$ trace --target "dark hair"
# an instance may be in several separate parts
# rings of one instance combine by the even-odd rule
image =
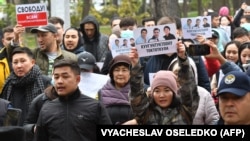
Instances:
[[[158,28],[154,28],[153,31],[157,31],[156,30],[160,31],[160,29]]]
[[[79,28],[73,27],[69,27],[71,28],[66,29],[63,35],[62,44],[63,44],[63,48],[68,51],[73,52],[82,46],[83,46],[83,39],[81,33],[78,29]],[[67,33],[68,30],[72,30],[70,29],[76,30],[79,38],[76,48],[73,50],[68,50],[65,46],[64,40],[66,40],[64,38],[66,33]]]
[[[247,31],[248,30],[243,27],[238,27],[234,29],[233,32],[233,39],[244,36],[249,36],[249,32]]]
[[[55,17],[50,17],[49,19],[49,23],[55,24],[59,23],[63,28],[64,24],[64,20],[59,17],[53,16]]]
[[[244,71],[245,69],[243,67],[242,61],[240,56],[243,50],[247,48],[250,49],[250,42],[246,42],[242,44],[241,44],[239,48],[239,60],[238,60],[240,68]]]
[[[56,61],[55,60],[53,67],[53,72],[56,68],[65,67],[70,67],[73,72],[77,75],[80,75],[81,71],[80,67],[79,66],[77,61],[69,59],[60,59]]]
[[[142,25],[145,26],[145,22],[153,21],[155,24],[156,26],[157,22],[156,19],[153,17],[147,17],[149,18],[144,18],[142,21]]]
[[[197,23],[197,21],[201,21],[198,17],[196,20]]]
[[[4,37],[4,33],[9,32],[14,32],[13,26],[8,26],[2,29],[3,38]]]
[[[244,15],[240,18],[243,19],[245,18],[248,23],[250,23],[250,15]]]
[[[147,29],[143,28],[141,29],[141,33],[144,31],[148,32],[147,31]]]
[[[120,19],[121,21],[121,18],[117,16],[115,16],[111,19],[110,24],[112,28],[113,21],[116,20]]]
[[[164,31],[166,28],[170,30],[170,27],[168,26],[164,26]]]
[[[211,20],[213,20],[213,18],[218,17],[219,17],[219,13],[215,12],[210,12],[212,13],[209,12],[207,16],[211,16]]]
[[[167,24],[176,23],[175,19],[172,17],[170,17],[166,16],[161,18],[157,21],[158,25],[162,25]]]
[[[34,56],[31,50],[27,47],[22,47],[16,46],[12,53],[11,58],[12,61],[12,57],[16,54],[24,53],[28,55],[31,59],[34,59]]]
[[[239,41],[235,41],[233,40],[231,41],[226,44],[222,53],[223,57],[226,58],[225,54],[226,56],[226,53],[227,47],[232,44],[235,44],[238,49],[238,55],[240,58],[239,49],[239,48],[241,44]],[[235,63],[238,64],[236,63],[240,60],[238,59],[239,60]]]
[[[119,23],[120,28],[129,26],[133,26],[137,24],[137,22],[134,18],[130,17],[125,17],[121,19],[120,24]]]

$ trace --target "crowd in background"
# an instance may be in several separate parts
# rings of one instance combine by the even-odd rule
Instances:
[[[31,49],[22,45],[21,35],[26,29],[21,25],[9,26],[3,29],[2,44],[0,55],[0,105],[0,126],[16,125],[16,132],[21,132],[25,141],[70,140],[96,140],[96,126],[100,124],[109,125],[241,125],[250,124],[248,108],[250,107],[250,10],[244,2],[235,14],[231,14],[226,6],[221,7],[219,11],[208,10],[202,16],[211,16],[212,37],[207,38],[198,34],[195,39],[183,39],[181,20],[179,17],[162,17],[158,20],[153,17],[143,19],[142,24],[137,23],[136,19],[129,17],[114,17],[111,21],[111,35],[106,35],[100,32],[100,25],[94,16],[88,15],[80,22],[79,27],[72,27],[64,29],[64,21],[58,17],[50,17],[48,25],[32,28],[30,32],[36,36],[38,47]],[[147,27],[168,24],[176,24],[176,33],[168,34],[170,29],[166,27],[166,34],[163,38],[179,39],[176,45],[177,52],[144,57],[140,57],[136,47],[132,46],[129,55],[112,56],[111,41],[120,38],[133,38],[133,30],[139,27]],[[204,44],[210,47],[210,54],[206,55],[191,56],[186,52],[191,44]],[[147,43],[151,40],[157,41],[157,32],[150,38],[146,36],[148,30],[141,30],[141,35],[135,43]],[[97,76],[87,83],[91,90],[83,93],[84,81],[93,76]],[[16,114],[15,121],[7,116],[11,112]],[[149,73],[155,73],[151,83]],[[224,28],[230,26],[230,33]]]

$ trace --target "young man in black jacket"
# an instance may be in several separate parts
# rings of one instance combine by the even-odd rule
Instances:
[[[96,141],[96,129],[98,124],[112,124],[109,116],[106,110],[102,104],[98,101],[87,96],[81,93],[78,87],[78,83],[80,82],[80,74],[81,70],[76,61],[62,59],[55,62],[53,69],[54,87],[57,94],[58,98],[55,99],[44,104],[40,112],[36,128],[36,137],[37,141],[43,141],[66,140],[71,140],[78,141],[87,140]]]

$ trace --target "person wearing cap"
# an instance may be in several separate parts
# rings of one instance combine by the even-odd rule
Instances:
[[[77,55],[78,54],[84,51],[83,42],[83,40],[80,32],[77,28],[73,27],[69,27],[71,28],[66,29],[64,35],[63,33],[62,45],[63,49],[64,49]]]
[[[78,64],[80,67],[82,72],[89,72],[96,73],[100,73],[100,68],[97,66],[95,57],[90,52],[84,51],[77,55],[78,59]]]
[[[249,118],[250,111],[248,110],[250,107],[250,78],[246,73],[238,71],[231,71],[225,75],[221,81],[221,82],[217,91],[217,96],[219,99],[219,110],[221,117],[223,120],[221,124],[228,125],[250,125],[250,116]]]
[[[130,58],[126,55],[116,55],[111,61],[109,65],[109,72],[110,80],[102,87],[98,93],[98,98],[105,106],[108,111],[109,114],[113,124],[121,124],[125,122],[134,118],[132,112],[129,101],[128,93],[130,89],[129,78],[130,80],[130,73],[131,63]]]
[[[136,48],[132,48],[129,57],[130,55],[132,65],[130,83],[131,89],[129,95],[132,109],[135,114],[135,118],[138,124],[141,125],[191,125],[197,109],[199,101],[199,97],[195,81],[194,75],[189,64],[186,53],[185,47],[180,40],[177,44],[178,58],[178,63],[180,64],[180,68],[177,81],[183,87],[178,88],[176,80],[176,77],[173,72],[169,71],[163,70],[156,72],[153,78],[151,86],[151,92],[152,96],[149,100],[145,92],[143,82],[143,74],[141,66],[139,62],[139,56]]]
[[[82,93],[96,99],[97,94],[98,92],[103,86],[107,81],[110,78],[106,75],[100,74],[100,70],[96,63],[95,57],[90,53],[85,51],[78,55],[78,64],[81,69],[81,81],[80,81],[78,86]]]
[[[52,73],[52,67],[55,61],[63,58],[67,59],[71,59],[77,61],[77,57],[75,54],[65,50],[62,50],[59,46],[58,41],[57,43],[58,35],[57,30],[55,26],[51,23],[48,23],[48,24],[44,26],[40,26],[36,28],[32,28],[31,31],[31,33],[33,33],[37,35],[37,40],[39,47],[34,49],[33,52],[35,57],[36,63],[40,68],[43,74],[47,75],[47,76],[51,77]]]
[[[104,62],[106,57],[106,53],[109,51],[108,40],[109,40],[108,36],[101,33],[100,30],[99,24],[97,20],[94,16],[90,15],[86,16],[80,23],[80,30],[83,36],[82,37],[84,42],[83,45],[84,49],[89,52],[93,54],[96,59],[97,62]]]

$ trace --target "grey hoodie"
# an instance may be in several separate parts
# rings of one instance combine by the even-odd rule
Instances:
[[[88,15],[81,21],[80,26],[80,31],[82,32],[83,38],[83,46],[85,49],[85,51],[87,51],[91,53],[95,56],[97,62],[104,62],[106,54],[108,51],[109,50],[108,45],[108,36],[101,33],[100,34],[99,24],[95,17]],[[96,31],[95,29],[95,34],[93,39],[89,39],[86,34],[84,30],[84,24],[86,24],[87,23],[93,23],[95,25]]]

